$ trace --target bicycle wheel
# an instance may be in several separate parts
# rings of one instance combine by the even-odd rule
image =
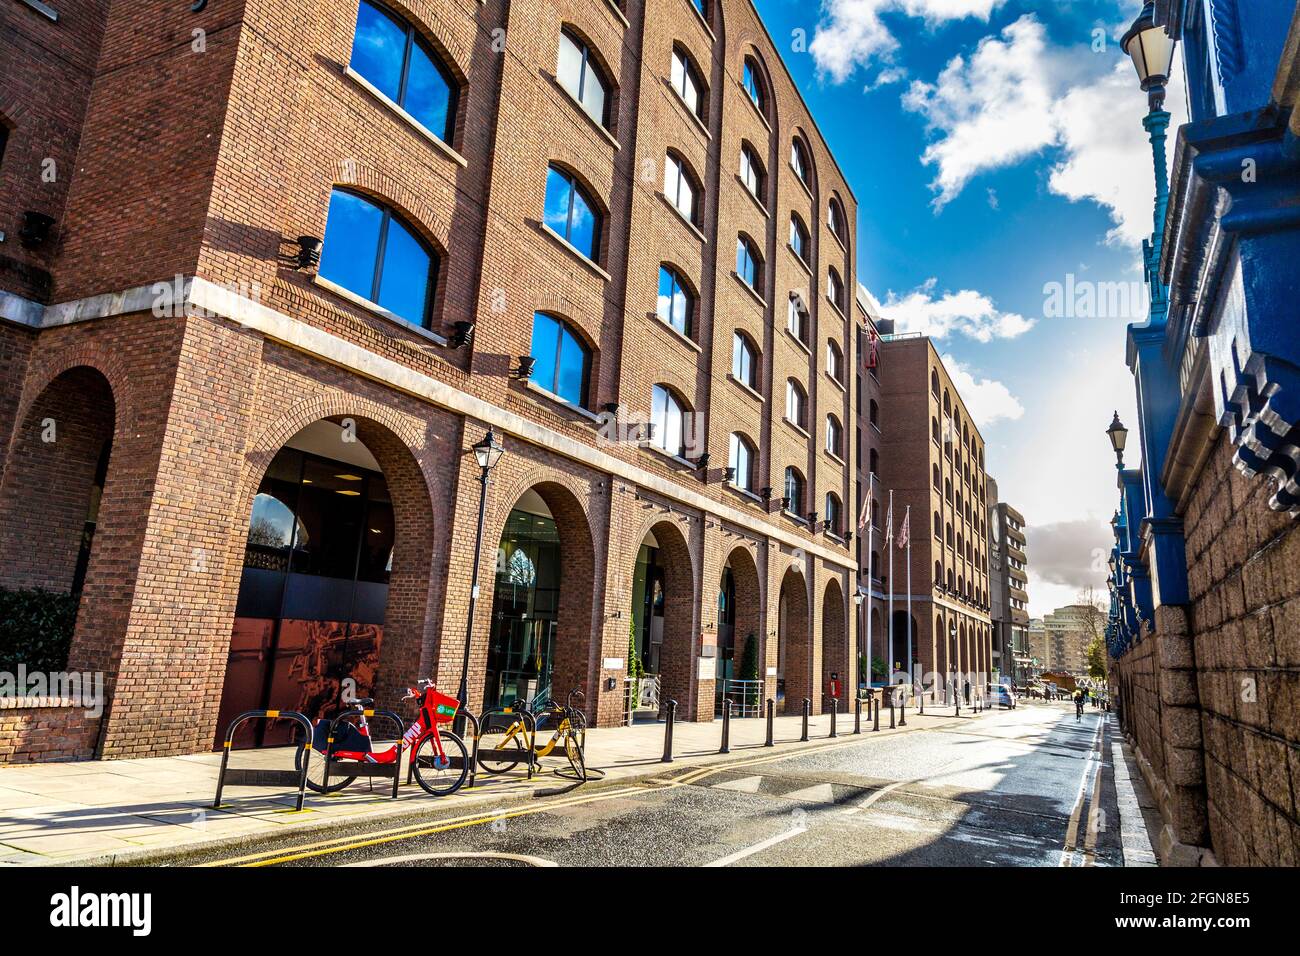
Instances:
[[[325,756],[317,751],[312,753],[308,766],[306,784],[309,789],[317,793],[333,793],[343,789],[355,780],[356,776],[345,776],[336,771],[331,773],[328,789],[324,785]],[[302,761],[307,758],[308,749],[302,749],[295,758],[295,768],[300,774],[302,769]]]
[[[424,737],[417,746],[413,768],[416,780],[427,793],[434,796],[449,795],[461,787],[467,778],[469,767],[468,751],[459,737],[450,731],[440,731],[440,738],[445,757],[439,757],[432,735]]]
[[[523,730],[515,730],[507,735],[507,729],[491,730],[480,733],[478,764],[486,773],[495,774],[505,773],[513,769],[527,758],[527,742]],[[483,751],[505,751],[512,754],[517,750],[518,756],[513,759],[484,757]]]
[[[572,768],[579,780],[585,782],[587,778],[584,755],[577,732],[571,732],[565,735],[565,752]]]

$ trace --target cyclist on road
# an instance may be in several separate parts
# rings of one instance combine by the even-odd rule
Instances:
[[[1082,690],[1076,690],[1074,696],[1074,700],[1076,711],[1076,722],[1081,722],[1081,720],[1084,708],[1084,696]]]

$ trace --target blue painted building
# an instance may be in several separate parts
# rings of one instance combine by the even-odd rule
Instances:
[[[1268,832],[1297,826],[1291,807],[1215,750],[1252,745],[1251,733],[1297,746],[1292,724],[1270,726],[1287,700],[1300,704],[1300,661],[1289,657],[1300,621],[1277,613],[1300,599],[1300,350],[1300,112],[1300,17],[1294,0],[1151,0],[1124,42],[1139,71],[1160,74],[1159,60],[1173,40],[1182,57],[1190,119],[1174,136],[1172,174],[1166,178],[1168,114],[1161,109],[1164,76],[1147,77],[1152,109],[1143,122],[1152,142],[1155,177],[1154,231],[1143,252],[1151,305],[1149,321],[1128,328],[1126,359],[1135,381],[1139,419],[1134,442],[1117,441],[1118,500],[1111,562],[1111,608],[1107,635],[1125,727],[1152,773],[1168,825],[1164,849],[1192,846],[1230,862],[1269,862],[1265,840],[1240,834],[1214,807],[1256,793]],[[1274,696],[1262,711],[1251,711],[1261,690]],[[1140,464],[1126,468],[1123,453]]]

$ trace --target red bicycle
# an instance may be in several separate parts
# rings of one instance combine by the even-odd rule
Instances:
[[[411,770],[416,780],[425,791],[434,796],[450,795],[464,785],[469,769],[469,756],[463,740],[450,730],[440,730],[438,725],[451,722],[456,714],[460,702],[438,692],[430,680],[419,680],[419,691],[410,689],[403,700],[418,699],[419,717],[402,735],[402,747],[409,749]],[[356,780],[356,775],[348,776],[346,767],[336,764],[339,760],[386,764],[398,760],[398,745],[374,753],[367,717],[374,699],[362,698],[352,703],[352,710],[359,714],[359,722],[338,723],[333,744],[328,743],[331,720],[322,719],[315,722],[312,746],[321,756],[320,760],[311,760],[308,765],[307,786],[317,793],[334,793]],[[333,760],[328,787],[324,783],[324,759],[328,747]],[[308,759],[304,748],[298,760]]]

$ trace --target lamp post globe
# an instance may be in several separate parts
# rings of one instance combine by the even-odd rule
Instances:
[[[1176,41],[1167,34],[1164,27],[1155,22],[1154,0],[1147,0],[1140,14],[1121,39],[1121,47],[1133,62],[1139,78],[1141,89],[1148,94],[1151,111],[1155,112],[1162,109],[1166,88],[1173,65]]]
[[[1112,421],[1106,432],[1110,440],[1113,449],[1116,454],[1118,467],[1123,468],[1123,455],[1126,445],[1128,431],[1121,422],[1116,411]]]

